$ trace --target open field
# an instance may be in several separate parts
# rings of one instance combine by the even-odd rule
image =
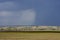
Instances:
[[[21,32],[0,32],[0,40],[60,40],[60,33],[29,33],[25,32],[27,33]]]

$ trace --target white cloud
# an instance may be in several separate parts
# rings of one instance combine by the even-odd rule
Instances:
[[[27,9],[27,10],[15,11],[11,12],[13,11],[2,11],[0,12],[0,16],[2,16],[3,17],[2,22],[4,24],[8,24],[9,22],[13,24],[11,25],[15,24],[22,25],[33,25],[35,21],[36,14],[34,10],[32,9]]]
[[[0,16],[8,16],[12,15],[12,12],[8,11],[0,11]]]

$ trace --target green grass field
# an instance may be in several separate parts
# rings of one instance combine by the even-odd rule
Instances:
[[[21,32],[0,32],[0,40],[60,40],[60,33],[29,33],[25,32],[27,33]]]

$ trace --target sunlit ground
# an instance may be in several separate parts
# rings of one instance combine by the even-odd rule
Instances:
[[[0,32],[0,40],[60,40],[60,33],[27,33],[15,32]]]

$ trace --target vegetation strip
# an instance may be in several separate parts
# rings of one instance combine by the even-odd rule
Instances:
[[[15,32],[18,33],[16,32],[27,33],[60,33],[60,31],[1,31],[0,33],[3,32]]]

